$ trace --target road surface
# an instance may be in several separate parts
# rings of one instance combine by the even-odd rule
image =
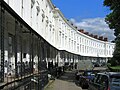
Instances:
[[[75,71],[66,71],[66,73],[63,75],[59,79],[56,79],[45,88],[45,90],[83,90],[80,86],[77,86],[75,82],[77,81],[75,80]],[[84,90],[85,90],[85,89]]]

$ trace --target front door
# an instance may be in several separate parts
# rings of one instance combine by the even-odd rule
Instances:
[[[15,50],[14,46],[15,48],[14,41],[14,36],[9,34],[8,41],[8,67],[7,65],[8,69],[7,67],[8,70],[7,71],[8,75],[14,75],[15,73]]]

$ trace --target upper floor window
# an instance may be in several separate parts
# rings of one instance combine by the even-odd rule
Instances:
[[[43,9],[42,12],[42,23],[44,21],[45,15]]]
[[[31,0],[31,7],[32,9],[35,3],[35,0]]]
[[[36,6],[37,12],[37,16],[38,16],[40,11],[40,7],[38,6]]]

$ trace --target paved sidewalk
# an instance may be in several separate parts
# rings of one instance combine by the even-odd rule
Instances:
[[[58,79],[55,79],[55,81],[51,83],[50,82],[50,86],[49,84],[45,89],[46,90],[82,90],[81,87],[77,86],[75,83],[75,72],[73,71],[67,71],[65,74]]]
[[[46,88],[44,89],[47,90],[82,90],[81,87],[76,86],[75,83],[65,81],[56,79],[53,83]]]

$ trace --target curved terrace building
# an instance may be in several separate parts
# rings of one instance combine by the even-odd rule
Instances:
[[[113,54],[115,44],[107,41],[107,38],[100,36],[90,34],[81,29],[82,30],[78,30],[76,26],[75,26],[67,20],[64,16],[61,11],[52,4],[51,0],[0,0],[0,55],[0,89],[7,89],[9,88],[11,90],[15,89],[20,90],[31,90],[32,88],[36,90],[41,90],[47,82],[48,80],[48,76],[47,78],[48,73],[49,73],[54,76],[59,76],[63,71],[69,67],[70,68],[80,69],[82,65],[83,60],[85,64],[86,61],[97,62],[107,62],[108,59],[112,57],[112,52]],[[37,81],[37,84],[30,84],[32,83],[36,83]]]

